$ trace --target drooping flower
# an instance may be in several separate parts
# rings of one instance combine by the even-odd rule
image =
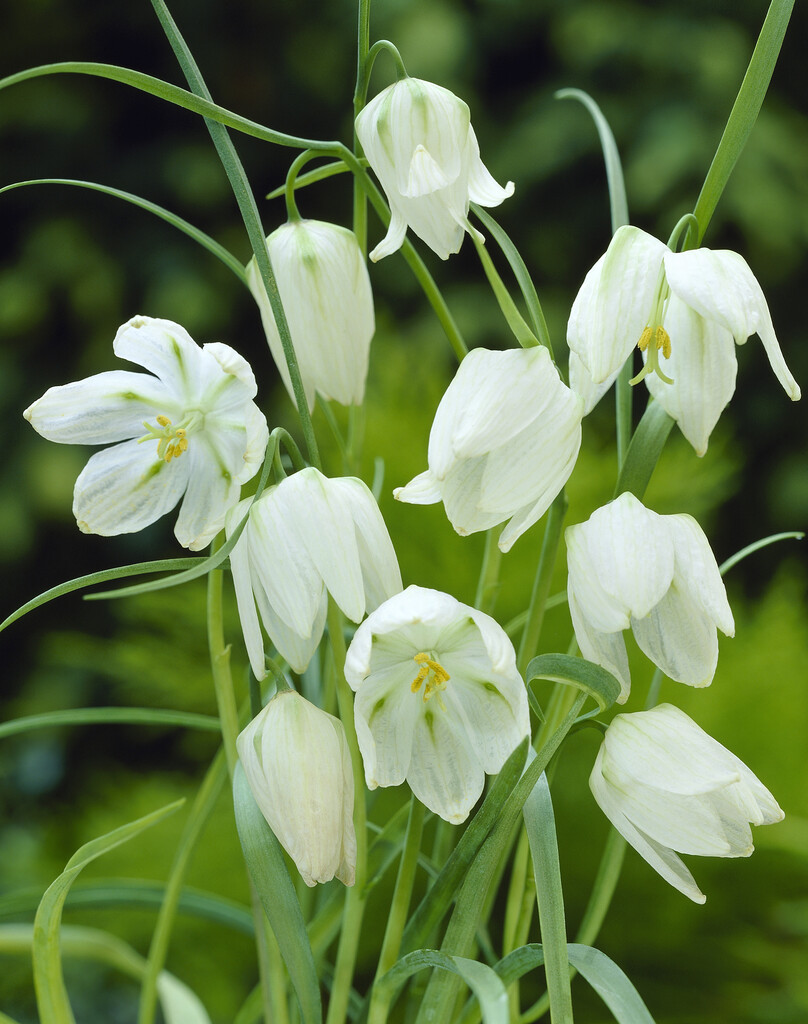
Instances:
[[[139,531],[173,509],[183,499],[174,532],[180,544],[195,551],[205,547],[222,528],[226,511],[239,500],[241,485],[252,478],[261,466],[269,436],[265,418],[253,401],[258,389],[250,365],[228,345],[212,342],[200,347],[178,323],[138,315],[119,328],[112,346],[115,355],[143,366],[150,374],[115,369],[80,381],[51,388],[24,412],[25,419],[47,440],[72,444],[114,445],[92,456],[75,483],[73,513],[82,532],[108,536]]]
[[[461,536],[484,530],[510,519],[499,540],[500,549],[507,552],[519,536],[541,518],[572,472],[581,443],[582,401],[561,380],[546,348],[538,347],[525,350],[491,351],[476,348],[465,357],[438,406],[429,437],[427,470],[393,493],[398,500],[418,504],[444,503],[446,514],[455,529]]]
[[[357,736],[369,789],[399,785],[406,779],[416,797],[430,809],[452,824],[464,821],[483,790],[485,773],[496,774],[530,728],[525,686],[517,670],[513,646],[504,631],[492,618],[436,590],[412,586],[384,603],[359,626],[347,653],[345,677],[356,693],[355,714]]]
[[[497,184],[480,159],[478,143],[471,124],[468,106],[447,89],[426,81],[407,77],[384,89],[361,111],[356,120],[356,132],[363,149],[387,196],[391,211],[391,220],[386,237],[369,255],[375,262],[401,248],[408,225],[442,260],[459,251],[465,230],[469,230],[468,213],[470,200],[487,207],[496,206],[514,193],[512,181],[503,188]]]
[[[668,882],[696,903],[705,903],[705,898],[677,853],[724,857],[748,857],[754,850],[749,825],[772,824],[785,817],[772,795],[741,760],[711,737],[680,710],[665,703],[645,712],[617,715],[608,727],[590,777],[590,788],[601,809],[621,835]]]
[[[354,884],[356,857],[356,840],[353,822],[354,786],[350,755],[344,728],[339,720],[319,709],[293,690],[277,693],[237,738],[237,749],[248,783],[260,810],[277,838],[294,862],[307,885],[329,881],[335,876],[349,886]]]
[[[737,367],[735,348],[757,332],[776,376],[792,401],[800,399],[800,389],[784,361],[763,291],[743,257],[733,251],[701,249],[673,253],[663,243],[635,227],[624,226],[616,232],[606,252],[590,270],[574,302],[568,324],[571,387],[584,397],[588,412],[599,401],[637,344],[645,360],[644,376],[649,390],[674,420],[700,456],[706,451],[711,432],[734,392]]]
[[[314,468],[307,468],[268,488],[251,506],[248,498],[230,511],[225,525],[229,537],[249,508],[249,520],[229,556],[241,622],[252,669],[258,679],[265,678],[266,670],[261,624],[279,652],[297,673],[304,671],[320,641],[326,617],[328,592],[347,617],[356,622],[403,587],[394,549],[376,501],[367,486],[358,478],[328,478]]]
[[[309,408],[313,408],[316,393],[345,405],[362,404],[368,368],[369,350],[375,327],[373,300],[367,267],[355,235],[344,227],[320,221],[298,219],[284,224],[266,238],[267,248],[286,316]],[[249,285],[258,304],[271,353],[289,393],[294,397],[285,357],[267,294],[254,257],[245,268]]]
[[[593,513],[587,522],[566,529],[569,607],[578,644],[584,657],[603,666],[620,680],[623,689],[617,701],[624,703],[630,691],[630,677],[623,631],[630,627],[641,650],[670,678],[698,688],[709,685],[715,673],[718,654],[717,628],[730,637],[734,634],[734,622],[718,567],[708,542],[697,522],[687,514],[660,515],[646,508],[633,494],[627,492]]]

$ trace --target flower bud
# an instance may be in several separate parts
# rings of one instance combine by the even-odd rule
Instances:
[[[345,405],[362,404],[369,359],[369,349],[375,326],[372,292],[366,264],[355,235],[341,226],[315,220],[294,220],[283,225],[267,237],[267,248],[286,316],[309,408],[313,408],[315,393]],[[293,394],[284,352],[260,272],[253,257],[246,267],[248,282],[259,307],[270,350],[289,393]]]
[[[698,904],[706,901],[689,871],[675,852],[705,856],[748,857],[754,850],[749,825],[773,824],[785,816],[773,797],[744,763],[700,728],[684,712],[665,703],[645,712],[617,715],[608,728],[590,777],[590,785],[594,798],[617,830],[665,880]]]
[[[316,707],[293,690],[279,692],[241,733],[237,741],[239,756],[256,803],[278,840],[294,862],[307,885],[329,881],[335,876],[347,885],[355,883],[356,841],[352,817],[354,800],[353,774],[344,727],[339,720]]]

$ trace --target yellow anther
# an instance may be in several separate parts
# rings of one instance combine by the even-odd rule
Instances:
[[[446,707],[440,695],[440,691],[444,690],[450,678],[449,673],[434,659],[424,652],[420,652],[414,656],[414,660],[419,666],[418,673],[411,685],[411,692],[416,693],[424,683],[423,703],[426,703],[434,695],[441,710],[445,711]]]
[[[183,427],[173,427],[170,418],[162,413],[156,417],[157,428],[147,422],[143,424],[147,431],[143,437],[139,439],[139,443],[152,440],[157,441],[157,457],[168,463],[174,458],[177,458],[188,449],[187,429]],[[184,422],[188,422],[187,417]]]
[[[646,351],[650,342],[652,335],[651,327],[646,326],[642,332],[638,344],[639,351]]]
[[[156,417],[157,423],[162,427],[171,426],[171,420],[166,416],[161,414]]]
[[[660,324],[656,329],[656,333],[655,337],[657,350],[661,349],[663,354],[666,359],[670,358],[671,352],[671,340],[667,331]]]
[[[650,374],[654,373],[666,384],[673,384],[673,380],[664,374],[660,366],[658,353],[661,351],[665,359],[671,358],[671,340],[669,334],[661,324],[657,324],[654,328],[647,326],[643,329],[638,342],[638,347],[641,352],[647,353],[645,364],[641,371],[629,381],[631,385],[637,384]]]

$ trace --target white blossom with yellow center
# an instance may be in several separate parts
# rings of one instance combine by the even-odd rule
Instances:
[[[734,392],[737,367],[735,346],[744,344],[751,335],[758,333],[776,377],[792,401],[800,398],[800,388],[785,363],[762,289],[743,257],[733,251],[702,248],[675,253],[659,240],[636,227],[624,226],[617,230],[607,250],[588,273],[572,306],[568,327],[571,387],[584,398],[588,413],[608,389],[636,346],[641,350],[646,365],[633,381],[644,379],[650,392],[672,418],[700,456],[706,451],[710,434]]]
[[[489,616],[439,591],[412,586],[383,603],[359,626],[347,653],[345,677],[355,692],[355,722],[368,788],[399,785],[406,779],[416,797],[430,809],[451,823],[463,822],[482,793],[485,774],[496,774],[530,728],[525,686],[517,670],[513,646],[502,628]]]
[[[229,346],[213,342],[200,347],[178,323],[137,315],[118,330],[112,346],[116,355],[147,368],[150,374],[114,369],[77,382],[51,388],[23,414],[40,434],[56,443],[114,445],[92,456],[75,483],[73,511],[81,531],[107,536],[140,531],[182,502],[174,533],[181,545],[195,551],[205,547],[222,528],[226,511],[239,500],[242,484],[253,477],[262,463],[268,437],[266,419],[252,400],[258,390],[249,364]]]

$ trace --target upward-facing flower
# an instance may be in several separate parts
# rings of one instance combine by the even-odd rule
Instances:
[[[719,570],[707,540],[697,522],[687,514],[660,515],[646,508],[633,494],[627,492],[593,513],[587,522],[566,529],[568,557],[568,600],[576,637],[583,656],[612,672],[622,683],[621,704],[629,695],[630,677],[623,631],[630,627],[641,650],[670,678],[700,688],[712,682],[718,658],[717,627],[728,636],[734,635],[734,623]]]
[[[529,715],[525,687],[516,668],[514,648],[504,631],[492,618],[438,591],[412,586],[384,603],[360,625],[349,648],[345,665],[345,677],[355,692],[355,723],[368,787],[397,786],[406,779],[416,797],[430,809],[452,824],[464,821],[483,790],[485,773],[495,774],[529,730]]]
[[[522,533],[539,520],[571,475],[580,446],[583,403],[561,380],[546,348],[537,347],[526,350],[491,351],[476,348],[465,357],[437,408],[429,438],[427,470],[393,493],[398,500],[419,504],[444,503],[446,513],[455,530],[462,535],[485,530],[510,519],[499,540],[500,549],[507,552]]]
[[[269,437],[265,418],[252,400],[258,391],[250,365],[229,346],[214,342],[199,347],[179,323],[137,315],[118,330],[112,346],[116,355],[145,367],[150,374],[115,369],[77,382],[51,388],[23,414],[46,439],[69,444],[114,444],[91,457],[75,483],[73,511],[81,531],[107,536],[140,531],[171,510],[182,499],[174,534],[182,545],[196,551],[206,546],[222,528],[226,511],[239,500],[241,485],[252,478],[260,467]]]
[[[356,120],[356,132],[369,163],[378,176],[390,204],[391,220],[386,237],[369,255],[375,262],[401,248],[408,226],[443,259],[459,251],[468,223],[469,201],[488,207],[496,206],[514,193],[511,181],[503,188],[497,184],[481,161],[476,136],[471,126],[468,106],[447,89],[423,80],[407,77],[384,89],[361,111]]]
[[[286,316],[309,408],[313,408],[316,393],[345,405],[362,404],[368,368],[369,350],[375,327],[373,300],[367,267],[355,235],[344,227],[320,221],[297,219],[283,225],[266,238],[267,248]],[[252,258],[246,268],[248,282],[259,307],[270,350],[289,394],[293,396],[287,365],[276,324],[256,261]]]
[[[754,851],[750,826],[775,823],[785,816],[773,797],[744,763],[710,736],[680,710],[665,703],[645,712],[617,715],[608,727],[590,777],[590,787],[599,806],[617,830],[664,879],[696,903],[705,903],[705,898],[677,853],[724,857],[747,857]]]
[[[265,678],[266,669],[260,622],[280,653],[298,673],[305,669],[321,639],[326,617],[328,592],[347,617],[356,622],[403,587],[393,546],[375,499],[365,484],[357,478],[328,478],[314,468],[307,468],[268,488],[251,506],[248,498],[228,513],[226,528],[229,536],[249,508],[249,519],[229,557],[241,621],[251,666],[258,680]]]
[[[649,389],[700,455],[705,453],[711,431],[734,392],[737,363],[734,346],[744,344],[750,335],[758,333],[777,378],[792,401],[800,399],[800,389],[784,361],[763,291],[743,257],[733,251],[701,249],[673,253],[663,243],[635,227],[623,226],[616,232],[606,252],[590,270],[574,302],[568,324],[571,387],[584,397],[588,411],[598,402],[638,343],[646,361],[643,373]]]
[[[283,691],[275,695],[237,738],[238,753],[249,785],[258,806],[277,838],[294,862],[307,885],[329,881],[335,876],[349,886],[354,884],[356,857],[356,839],[352,817],[354,801],[353,773],[344,727],[339,720],[319,709],[294,691]]]

